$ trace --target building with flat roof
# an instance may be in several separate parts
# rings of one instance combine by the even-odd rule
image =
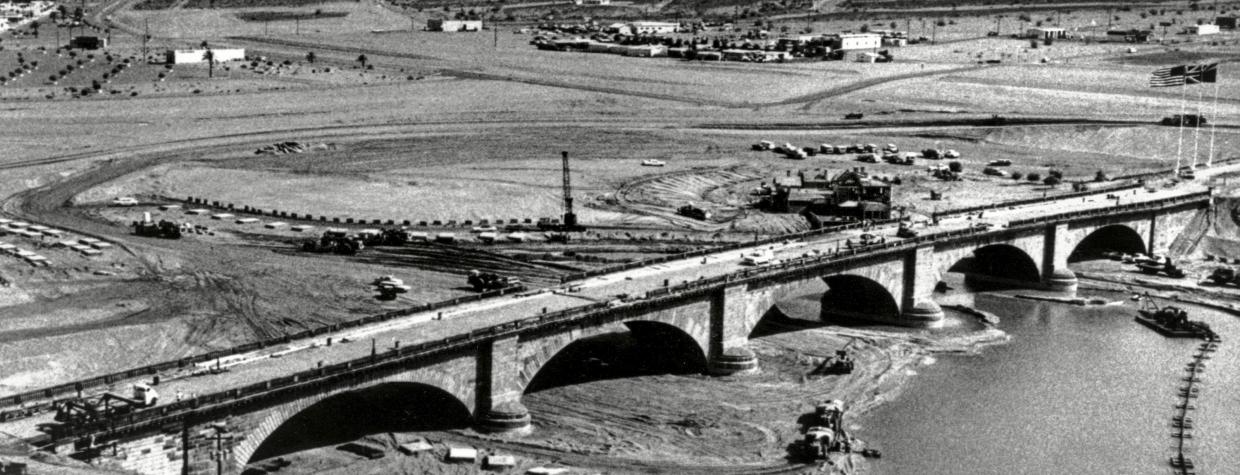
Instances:
[[[452,32],[462,32],[479,31],[483,28],[483,24],[481,20],[458,20],[436,19],[429,19],[427,22],[427,31]]]
[[[1211,24],[1204,24],[1202,25],[1190,25],[1185,27],[1184,33],[1191,35],[1205,35],[1218,34],[1220,33],[1220,29],[1219,25]]]
[[[851,50],[874,49],[881,47],[882,41],[882,36],[874,33],[859,33],[855,34],[841,34],[829,36],[832,50]]]
[[[1221,16],[1216,18],[1216,24],[1222,29],[1234,30],[1237,29],[1237,23],[1240,17],[1234,16]]]
[[[1056,27],[1036,27],[1027,29],[1026,37],[1034,39],[1060,39],[1068,37],[1065,29]]]
[[[206,57],[207,49],[190,49],[186,50],[167,50],[165,57],[168,64],[181,64],[204,63],[207,61]],[[245,49],[211,49],[215,63],[245,59]]]

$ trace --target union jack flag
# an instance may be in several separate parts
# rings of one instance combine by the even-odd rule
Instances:
[[[1217,81],[1218,69],[1218,62],[1209,64],[1183,65],[1160,69],[1155,71],[1150,78],[1149,83],[1150,87],[1162,87],[1179,86],[1202,83],[1213,83]]]

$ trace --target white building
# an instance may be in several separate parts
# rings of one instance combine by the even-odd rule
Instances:
[[[193,49],[189,50],[168,50],[166,53],[166,61],[170,64],[182,64],[205,63],[207,49]],[[245,60],[245,49],[211,49],[216,62],[222,62],[240,60]]]
[[[881,35],[870,33],[861,33],[859,34],[841,34],[835,36],[832,46],[834,50],[847,50],[876,49],[880,47],[882,39]]]
[[[643,21],[641,22],[634,22],[630,24],[632,30],[634,34],[668,34],[677,32],[679,27],[679,23],[661,22],[651,22]]]
[[[427,23],[427,31],[434,31],[449,32],[472,31],[480,31],[483,25],[481,20],[456,20],[434,19],[429,19]]]
[[[1202,25],[1190,25],[1185,28],[1184,33],[1191,35],[1203,35],[1220,34],[1220,27],[1216,24],[1204,24]]]
[[[1065,29],[1054,27],[1037,27],[1028,29],[1026,34],[1027,38],[1038,39],[1059,39],[1066,38],[1067,34]]]

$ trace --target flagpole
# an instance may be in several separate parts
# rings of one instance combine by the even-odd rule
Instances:
[[[1198,101],[1196,104],[1197,117],[1194,128],[1194,149],[1192,162],[1191,166],[1194,170],[1197,166],[1197,162],[1199,155],[1199,134],[1201,115],[1201,103],[1203,99],[1203,90],[1199,88],[1199,96]]]
[[[1185,94],[1187,85],[1187,78],[1182,78],[1181,91],[1181,113],[1179,118],[1178,137],[1176,164],[1172,175],[1178,175],[1180,167],[1183,147],[1183,129],[1186,104]]]
[[[1221,74],[1221,67],[1223,63],[1219,62],[1215,77],[1214,98],[1212,109],[1210,139],[1209,152],[1206,165],[1207,167],[1211,166],[1214,154],[1215,132],[1215,127],[1217,119],[1217,110],[1219,81]]]

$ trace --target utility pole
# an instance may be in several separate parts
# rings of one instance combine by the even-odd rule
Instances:
[[[295,21],[295,35],[300,35],[300,18],[296,16]]]
[[[932,34],[931,43],[936,45],[937,41],[937,26],[938,20],[937,20],[933,23]]]
[[[498,49],[498,27],[494,22],[492,25],[492,29],[494,34],[493,41],[493,49],[496,50]]]
[[[143,59],[147,61],[148,55],[148,50],[147,43],[150,37],[149,32],[149,18],[144,20],[144,33],[142,39],[142,45]]]

